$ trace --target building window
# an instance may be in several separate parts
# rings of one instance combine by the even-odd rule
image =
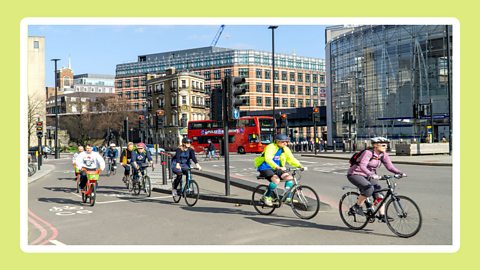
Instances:
[[[298,72],[297,77],[298,82],[303,82],[303,73],[299,73]]]
[[[220,80],[221,79],[220,70],[214,70],[214,80]]]
[[[306,86],[305,89],[305,94],[307,95],[311,95],[311,87],[310,86]]]
[[[318,83],[318,75],[317,74],[313,74],[313,83]]]
[[[304,104],[303,99],[298,99],[298,107],[301,107],[299,108],[304,107]]]
[[[139,104],[138,103],[134,103],[134,110],[139,110]]]
[[[264,78],[267,79],[271,79],[271,71],[269,70],[265,70],[265,74]]]
[[[279,93],[279,85],[275,84],[274,87],[274,91],[275,93]]]
[[[127,91],[126,94],[127,99],[131,99],[131,92],[129,91]]]
[[[318,87],[315,87],[314,85],[313,90],[313,95],[318,95]]]
[[[231,69],[225,69],[224,71],[224,75],[227,76],[231,75]]]
[[[287,79],[287,72],[286,71],[282,71],[282,80],[286,81]]]
[[[141,86],[145,86],[146,84],[146,77],[142,77],[141,82]]]
[[[282,94],[288,94],[287,85],[282,85]]]
[[[278,107],[279,107],[279,98],[277,97],[275,97],[274,102],[275,106]]]
[[[295,81],[295,73],[294,72],[290,72],[289,74],[290,78],[290,81],[293,81],[291,82]]]
[[[262,77],[262,70],[260,69],[256,69],[256,78],[257,78],[261,79]]]
[[[256,105],[259,106],[263,106],[263,98],[261,97],[257,97],[256,100]]]
[[[64,76],[63,80],[63,84],[66,88],[66,86],[70,86],[70,77],[66,76]]]
[[[248,78],[248,68],[240,68],[239,71],[239,76],[241,77]]]
[[[186,88],[187,87],[186,82],[186,80],[181,80],[181,86],[182,88]]]
[[[295,86],[294,85],[290,85],[290,94],[295,95]]]
[[[262,83],[256,83],[256,92],[263,92],[262,85]]]
[[[138,87],[139,86],[139,82],[138,78],[134,78],[133,83],[133,87]]]
[[[39,41],[34,41],[34,47],[35,49],[39,49]]]
[[[306,107],[310,107],[311,105],[311,99],[306,99]]]
[[[282,98],[282,107],[288,107],[288,99],[286,98]]]
[[[295,107],[295,100],[296,99],[292,98],[290,100],[290,107]]]
[[[303,86],[298,86],[298,90],[297,88],[298,92],[298,95],[303,95]]]
[[[320,75],[320,83],[323,84],[325,83],[325,76],[324,75]]]
[[[265,86],[265,93],[271,93],[271,84],[270,83],[266,83]]]
[[[134,99],[139,99],[139,92],[138,91],[134,91]]]
[[[130,86],[131,88],[130,83],[130,79],[127,79],[125,82],[125,87],[129,88]]]
[[[279,79],[279,71],[275,71],[274,74],[274,79],[277,80]]]
[[[265,106],[271,106],[271,97],[265,97]]]
[[[181,100],[182,100],[181,104],[183,105],[187,105],[187,96],[181,96]],[[193,96],[192,99],[193,101]]]
[[[211,78],[211,71],[205,71],[204,73],[204,77],[206,81],[210,81],[211,80],[210,76]]]
[[[122,92],[118,92],[117,94],[119,98],[122,98],[123,93]]]
[[[121,87],[122,89],[122,80],[117,80],[116,83],[116,87],[120,89]]]
[[[142,98],[146,98],[146,90],[142,90],[141,94],[142,96]]]
[[[309,83],[310,81],[311,83],[311,74],[305,74],[305,82]]]

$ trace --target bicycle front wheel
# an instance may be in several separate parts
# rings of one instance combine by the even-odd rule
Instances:
[[[145,176],[144,179],[143,184],[144,190],[147,195],[147,197],[150,197],[151,195],[151,181],[149,176]]]
[[[320,200],[318,195],[311,187],[303,185],[298,185],[300,186],[295,187],[292,195],[290,204],[295,215],[302,219],[310,219],[314,217],[318,214],[320,207]]]
[[[185,201],[188,206],[194,206],[197,202],[199,198],[199,189],[198,185],[195,180],[191,180],[190,179],[189,184],[186,188],[185,193],[184,191],[185,197]]]
[[[275,211],[276,207],[276,203],[271,206],[266,205],[263,200],[264,197],[268,190],[268,186],[266,185],[259,185],[255,190],[252,195],[252,200],[251,202],[257,212],[262,215],[269,215]]]
[[[97,189],[96,191],[96,186],[93,182],[90,186],[90,191],[89,200],[90,206],[94,207],[96,200],[96,195]]]
[[[135,195],[139,195],[141,190],[140,183],[140,182],[138,179],[136,182],[135,180],[132,184],[133,194]]]
[[[411,237],[417,234],[421,228],[422,222],[422,216],[419,208],[415,202],[408,197],[399,195],[394,197],[387,202],[385,214],[386,214],[386,221],[387,225],[392,232],[398,236],[406,238]]]
[[[88,190],[88,185],[86,185],[83,187],[82,196],[82,202],[85,203],[86,203],[87,199],[88,199],[88,195],[86,194]]]
[[[358,214],[350,213],[350,209],[353,205],[357,203],[357,199],[360,194],[356,192],[347,192],[341,197],[339,204],[339,208],[340,216],[345,225],[350,228],[355,230],[359,230],[364,228],[368,223],[368,219],[366,214],[363,216]],[[365,204],[362,208],[364,213],[366,213]]]

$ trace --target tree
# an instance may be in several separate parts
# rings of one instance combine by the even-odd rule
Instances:
[[[28,135],[28,148],[30,148],[31,144],[31,139],[35,133],[36,122],[38,121],[40,114],[41,116],[42,104],[42,100],[37,98],[33,95],[28,95],[28,112],[27,119],[28,129],[27,127]]]

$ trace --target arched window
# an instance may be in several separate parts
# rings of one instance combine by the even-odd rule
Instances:
[[[71,85],[71,81],[70,77],[66,76],[64,76],[63,80],[63,84],[66,88],[66,86],[70,86]]]

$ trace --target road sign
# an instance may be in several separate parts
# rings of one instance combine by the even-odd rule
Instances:
[[[240,113],[238,109],[234,109],[233,112],[233,119],[237,119],[235,120],[239,119],[240,115]]]

